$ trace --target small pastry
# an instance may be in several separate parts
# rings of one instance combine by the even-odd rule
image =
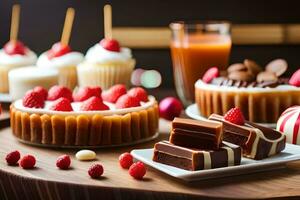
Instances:
[[[59,85],[65,86],[71,89],[74,89],[77,85],[77,71],[76,69],[77,65],[83,61],[83,54],[79,52],[72,51],[70,47],[59,42],[53,45],[51,49],[45,52],[40,55],[37,61],[37,66],[41,68],[51,68],[57,70],[59,74]]]
[[[285,146],[285,135],[275,130],[244,120],[243,116],[239,108],[232,108],[226,113],[224,117],[216,114],[212,114],[208,119],[222,122],[224,131],[223,136],[223,140],[237,145],[242,147],[243,152],[243,156],[253,159],[258,160],[266,158],[277,154],[284,150]]]
[[[37,59],[37,58],[36,54],[23,44],[22,42],[18,41],[8,41],[10,42],[6,43],[2,50],[1,48],[0,51],[0,93],[8,93],[9,89],[8,74],[10,70],[20,67],[34,65]]]
[[[153,161],[173,166],[179,168],[192,171],[198,170],[218,168],[231,166],[240,165],[241,159],[241,148],[236,145],[224,142],[221,147],[217,150],[205,150],[192,148],[192,149],[172,144],[166,141],[162,141],[155,144],[154,149]]]
[[[28,90],[33,88],[36,86],[41,86],[47,89],[58,83],[58,73],[56,70],[48,68],[46,69],[42,69],[35,66],[30,66],[32,67],[25,67],[14,69],[10,71],[8,76],[9,78],[9,88],[10,94],[13,100],[19,99],[23,97]]]
[[[112,86],[116,84],[124,84],[129,86],[131,75],[135,65],[135,61],[132,57],[131,51],[129,48],[121,47],[117,41],[112,39],[102,39],[100,43],[96,44],[88,50],[85,57],[85,61],[78,66],[78,76],[79,86],[100,86],[104,89],[107,89]]]
[[[296,105],[300,105],[300,73],[295,72],[291,78],[283,76],[288,68],[286,60],[281,59],[277,59],[267,64],[264,70],[257,64],[253,61],[247,59],[242,63],[233,64],[228,67],[228,75],[219,75],[222,73],[209,73],[195,83],[195,101],[202,116],[207,117],[214,113],[216,114],[223,115],[232,107],[239,107],[244,114],[246,119],[252,122],[261,123],[276,123],[281,113],[290,106]]]

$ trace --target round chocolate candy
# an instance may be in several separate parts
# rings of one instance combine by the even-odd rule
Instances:
[[[288,67],[287,61],[283,59],[276,59],[270,62],[266,65],[266,71],[275,73],[276,76],[279,77],[285,73]]]
[[[229,73],[237,71],[247,71],[247,68],[244,64],[240,63],[237,63],[230,65],[227,70],[228,72]]]
[[[278,79],[278,78],[275,73],[267,71],[262,71],[264,72],[260,72],[257,76],[256,78],[258,83],[262,82],[267,81],[265,82],[270,81],[277,81]]]
[[[258,73],[262,71],[262,68],[254,61],[249,59],[245,59],[244,61],[244,65],[247,67],[248,71],[252,73],[252,74],[256,76]]]

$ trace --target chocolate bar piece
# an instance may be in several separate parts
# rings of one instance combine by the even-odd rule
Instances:
[[[172,130],[170,135],[169,142],[173,144],[186,147],[202,149],[211,149],[215,150],[219,149],[221,143],[223,131],[223,127],[222,123],[210,120],[196,120],[180,118],[175,118],[172,123]]]
[[[179,168],[192,171],[206,169],[210,169],[230,166],[239,165],[241,160],[241,149],[238,145],[231,144],[224,142],[219,150],[214,151],[212,150],[208,150],[192,149],[175,145],[170,143],[166,141],[162,141],[155,144],[154,149],[153,161],[173,166]]]
[[[223,123],[224,132],[223,135],[223,140],[237,145],[241,146],[243,150],[243,156],[254,159],[258,160],[280,153],[285,147],[285,135],[273,129],[268,128],[245,120],[245,125],[240,126],[227,121],[221,116],[216,114],[212,114],[209,119],[218,121]]]

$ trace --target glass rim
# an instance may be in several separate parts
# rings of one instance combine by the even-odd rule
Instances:
[[[203,27],[208,25],[219,26],[227,26],[229,29],[232,24],[230,21],[224,20],[197,20],[185,21],[181,20],[179,21],[175,21],[170,23],[169,26],[172,29],[176,30],[184,28],[187,29],[198,28],[202,26]]]

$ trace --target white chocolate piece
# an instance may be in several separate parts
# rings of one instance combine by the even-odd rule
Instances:
[[[88,150],[81,150],[77,152],[75,156],[77,157],[75,158],[81,161],[83,161],[94,160],[96,157],[96,153],[94,151]]]

